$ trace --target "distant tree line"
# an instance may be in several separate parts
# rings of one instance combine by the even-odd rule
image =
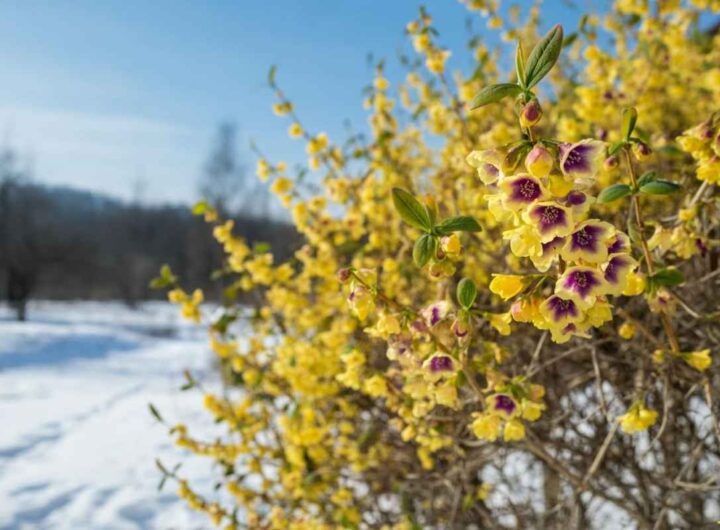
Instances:
[[[32,183],[13,151],[6,149],[0,152],[0,297],[15,308],[18,319],[25,319],[27,302],[32,298],[55,299],[119,299],[131,304],[161,296],[149,288],[149,283],[165,262],[186,284],[205,288],[212,295],[219,296],[218,288],[210,283],[210,275],[221,266],[221,249],[210,237],[211,228],[200,218],[193,216],[187,206],[147,206],[138,202],[128,203],[92,193],[65,188],[52,188]],[[245,174],[233,155],[234,128],[225,124],[220,130],[218,147],[213,150],[199,185],[202,196],[220,208],[226,217],[236,219],[236,234],[246,238],[250,244],[267,243],[279,260],[285,258],[300,246],[300,237],[290,224],[268,217],[267,208],[243,212],[244,197],[255,194],[255,205],[262,203],[254,189],[233,182],[233,177],[242,181]],[[217,197],[207,197],[202,191],[221,181],[234,188]],[[233,212],[227,207],[231,199],[239,205]],[[223,200],[219,205],[214,198]]]

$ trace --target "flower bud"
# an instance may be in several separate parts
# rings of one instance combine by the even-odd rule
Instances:
[[[532,176],[541,179],[547,177],[554,165],[554,160],[552,155],[546,148],[537,143],[527,155],[525,159],[525,166]]]
[[[339,270],[338,269],[337,276],[338,280],[342,283],[345,283],[349,280],[351,276],[351,272],[349,268],[343,268]]]
[[[711,139],[715,133],[712,127],[712,122],[708,120],[692,128],[687,132],[697,139],[702,141],[706,141]]]
[[[616,155],[612,155],[605,159],[605,160],[603,164],[605,170],[611,170],[617,168],[619,165],[619,159]]]
[[[643,142],[634,143],[632,147],[633,153],[637,159],[641,161],[647,159],[651,155],[652,151],[648,145]]]
[[[467,337],[469,332],[469,327],[467,322],[460,318],[456,318],[453,322],[451,326],[451,330],[458,339],[461,340]]]
[[[542,116],[542,109],[537,99],[534,99],[527,103],[526,103],[521,112],[520,117],[520,123],[521,127],[526,129],[535,125],[539,122]]]

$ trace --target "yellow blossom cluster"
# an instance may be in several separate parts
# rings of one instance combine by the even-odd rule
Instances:
[[[308,166],[294,174],[287,165],[260,154],[256,174],[283,203],[304,242],[282,263],[272,252],[237,236],[233,220],[221,220],[210,205],[197,205],[224,251],[224,298],[216,311],[202,311],[203,292],[186,293],[168,268],[153,284],[167,289],[185,318],[204,324],[228,389],[221,396],[207,391],[189,375],[185,390],[200,390],[210,419],[228,430],[225,436],[203,441],[183,425],[167,426],[179,447],[219,464],[219,484],[229,496],[196,493],[178,472],[160,465],[165,479],[177,480],[180,495],[222,528],[307,529],[539,527],[537,492],[513,475],[512,465],[540,466],[547,482],[547,512],[580,513],[593,503],[609,503],[643,528],[652,527],[688,479],[682,466],[693,461],[692,478],[703,472],[693,448],[700,447],[712,458],[720,451],[711,412],[720,400],[717,378],[712,379],[719,334],[717,301],[712,298],[720,249],[720,206],[714,192],[720,178],[720,36],[700,33],[699,21],[717,2],[658,2],[618,0],[608,12],[585,15],[577,27],[539,32],[540,8],[500,10],[498,1],[465,0],[467,7],[504,40],[516,42],[515,68],[476,34],[468,42],[474,70],[449,72],[446,49],[426,9],[405,27],[413,54],[404,80],[391,79],[380,62],[365,94],[368,135],[339,142],[306,126],[271,71],[269,83],[277,101],[272,110],[288,121],[288,135],[303,144]],[[631,462],[635,439],[637,435],[656,464]],[[716,483],[699,479],[684,492],[715,491]],[[678,506],[695,502],[673,503],[673,517],[700,524]]]

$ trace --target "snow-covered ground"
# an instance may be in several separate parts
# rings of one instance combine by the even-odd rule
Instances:
[[[197,392],[178,392],[186,367],[202,377],[204,384],[216,380],[202,330],[181,323],[176,309],[164,303],[150,303],[135,311],[113,303],[39,303],[30,305],[28,323],[12,322],[9,310],[0,308],[0,529],[94,530],[99,529],[200,529],[209,527],[206,517],[189,511],[175,496],[173,484],[158,493],[157,487],[160,477],[153,460],[159,456],[169,467],[183,459],[183,452],[172,445],[164,427],[156,422],[147,410],[151,401],[170,422],[184,421],[192,425],[207,422]],[[181,472],[197,483],[211,485],[212,473],[209,462],[195,461],[184,464]]]

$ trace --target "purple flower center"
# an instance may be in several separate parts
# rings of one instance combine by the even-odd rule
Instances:
[[[603,228],[597,226],[587,225],[572,234],[571,238],[572,244],[571,246],[572,250],[586,250],[591,252],[595,252],[597,248],[598,238],[603,231]]]
[[[695,238],[695,244],[696,248],[700,251],[702,257],[704,257],[707,255],[708,249],[707,245],[699,238]]]
[[[566,204],[570,206],[578,206],[584,204],[586,201],[586,196],[584,193],[577,191],[571,191],[566,198]]]
[[[512,414],[516,407],[514,400],[510,397],[506,395],[502,394],[495,395],[495,409],[505,412],[508,414]]]
[[[572,300],[566,300],[556,296],[552,296],[548,301],[548,306],[552,313],[553,320],[558,321],[568,318],[575,318],[578,314],[577,308],[575,304]]]
[[[605,269],[604,274],[606,281],[610,283],[617,284],[619,279],[619,274],[622,269],[627,268],[630,264],[629,260],[622,256],[615,256],[609,260]]]
[[[578,294],[583,298],[587,297],[594,287],[596,287],[601,283],[595,275],[593,271],[585,270],[577,270],[571,272],[562,283],[565,288]]]
[[[534,180],[530,178],[520,178],[514,182],[512,186],[513,188],[512,199],[524,202],[531,202],[537,199],[541,194],[541,189],[539,184]]]
[[[453,369],[453,361],[451,357],[447,356],[436,356],[431,359],[429,364],[431,372],[436,372],[449,371]]]
[[[608,246],[608,253],[613,254],[621,252],[626,250],[625,245],[625,241],[621,237],[617,237],[612,244]]]
[[[431,309],[431,313],[430,324],[433,326],[438,323],[441,319],[440,310],[440,308],[434,305]]]
[[[585,172],[590,170],[589,159],[588,159],[594,148],[592,145],[586,144],[577,144],[570,148],[563,162],[563,168],[566,173],[575,172]]]
[[[562,331],[563,334],[568,334],[573,333],[577,331],[577,327],[575,324],[571,323],[564,327]]]
[[[565,241],[565,238],[559,236],[546,243],[542,243],[543,256],[544,255],[551,253],[555,251],[563,245]]]
[[[539,220],[541,232],[546,232],[552,229],[554,226],[563,225],[566,220],[565,211],[559,207],[553,206],[538,206],[535,211],[535,214]]]

